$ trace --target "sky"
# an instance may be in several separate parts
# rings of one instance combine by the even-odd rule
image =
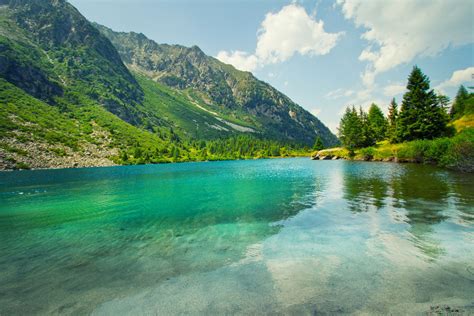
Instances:
[[[353,105],[367,108],[375,101],[385,112],[393,96],[400,104],[405,90],[407,78],[413,66],[417,65],[431,79],[431,87],[453,99],[460,84],[474,87],[474,2],[470,0],[339,0],[335,1],[319,0],[302,0],[298,1],[262,0],[68,0],[89,20],[105,25],[117,31],[131,31],[142,33],[159,43],[178,44],[188,46],[197,45],[207,54],[233,65],[240,70],[250,71],[259,79],[269,83],[316,116],[335,133],[340,119],[346,107]]]

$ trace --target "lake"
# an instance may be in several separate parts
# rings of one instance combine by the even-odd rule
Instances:
[[[56,170],[0,172],[0,315],[23,314],[92,314],[96,315],[139,314],[309,314],[328,313],[413,314],[434,311],[458,310],[466,313],[474,312],[474,175],[456,173],[425,165],[339,161],[312,161],[306,158],[192,163]]]

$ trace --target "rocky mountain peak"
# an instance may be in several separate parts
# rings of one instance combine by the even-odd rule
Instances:
[[[204,98],[212,111],[224,112],[241,117],[253,117],[264,130],[264,134],[270,137],[287,139],[312,144],[316,136],[321,136],[326,145],[331,145],[337,143],[337,138],[314,116],[296,104],[289,98],[268,84],[255,78],[251,73],[237,70],[233,66],[225,64],[212,57],[208,56],[197,46],[187,47],[176,45],[159,44],[150,39],[139,36],[135,33],[116,32],[106,27],[95,24],[102,34],[108,37],[117,49],[125,63],[132,69],[139,72],[172,88],[193,90]]]

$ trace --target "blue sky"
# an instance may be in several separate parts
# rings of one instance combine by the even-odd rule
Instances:
[[[400,104],[408,74],[415,63],[429,76],[433,88],[453,98],[460,83],[473,86],[474,62],[474,27],[473,22],[474,2],[467,0],[432,0],[366,1],[361,0],[313,1],[195,0],[69,0],[87,18],[118,31],[131,31],[140,32],[159,43],[179,44],[188,46],[197,45],[207,54],[216,57],[241,69],[252,71],[256,77],[271,84],[318,117],[335,133],[341,115],[348,104],[367,107],[374,101],[385,110],[393,96]]]

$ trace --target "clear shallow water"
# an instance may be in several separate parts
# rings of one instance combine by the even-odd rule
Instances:
[[[311,161],[307,159],[275,159],[271,160],[222,162],[0,173],[0,315],[21,314],[95,314],[99,315],[188,313],[195,314],[304,314],[331,313],[412,314],[427,312],[433,306],[449,306],[467,312],[474,312],[474,177],[420,165],[337,161]]]

